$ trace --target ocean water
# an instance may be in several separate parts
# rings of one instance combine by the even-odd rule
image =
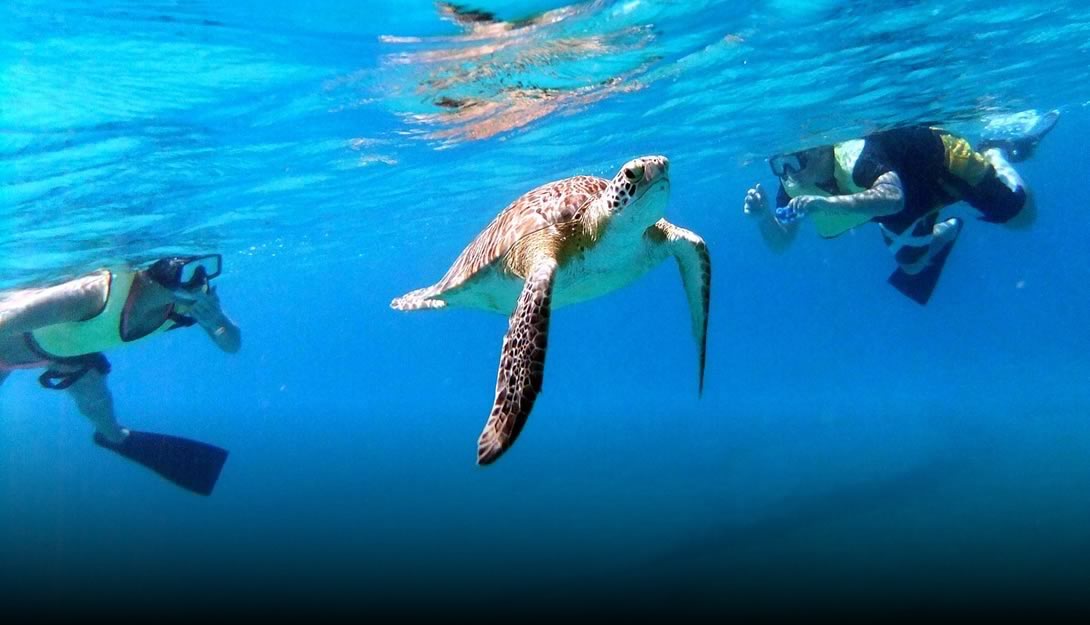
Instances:
[[[442,3],[384,0],[341,2],[8,0],[0,5],[0,290],[55,283],[105,265],[189,253],[221,252],[226,267],[216,282],[226,313],[242,328],[243,350],[223,355],[196,330],[170,333],[111,352],[110,388],[123,425],[211,442],[231,451],[213,495],[199,498],[91,444],[91,427],[64,393],[45,391],[29,372],[13,372],[0,391],[0,584],[8,603],[61,612],[143,605],[180,612],[217,606],[270,611],[297,606],[409,612],[458,608],[491,614],[670,609],[677,612],[910,610],[975,608],[1086,609],[1090,569],[1090,263],[1086,145],[1090,121],[1090,5],[1058,1],[714,1],[466,2],[478,22],[459,23]],[[394,312],[390,299],[438,280],[468,242],[510,201],[541,183],[577,173],[611,177],[625,161],[646,153],[671,158],[670,220],[705,237],[713,260],[706,385],[700,398],[685,296],[671,262],[622,291],[553,313],[543,393],[516,445],[492,467],[475,466],[475,440],[490,411],[505,317],[477,311]],[[926,120],[976,138],[989,115],[1061,110],[1058,126],[1019,169],[1033,190],[1039,214],[1031,229],[1017,231],[979,221],[964,204],[950,211],[970,218],[929,306],[916,306],[884,283],[894,265],[874,225],[825,241],[808,225],[783,255],[770,252],[740,208],[747,187],[775,183],[764,159],[770,154],[857,137],[878,129]]]

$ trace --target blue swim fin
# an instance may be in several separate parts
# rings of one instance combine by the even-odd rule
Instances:
[[[120,443],[112,443],[98,432],[94,433],[94,442],[100,446],[144,466],[183,488],[202,495],[210,495],[217,481],[228,456],[228,451],[212,445],[175,436],[130,430],[129,435]]]
[[[990,121],[983,131],[978,151],[996,148],[1003,150],[1008,161],[1013,162],[1024,161],[1032,155],[1038,143],[1055,125],[1060,114],[1058,110],[1052,110],[1038,116],[1034,110],[997,118]]]
[[[936,287],[947,259],[959,236],[963,223],[958,218],[957,231],[953,239],[933,257],[927,267],[915,274],[908,274],[899,268],[890,275],[887,281],[896,289],[922,306],[926,306]]]

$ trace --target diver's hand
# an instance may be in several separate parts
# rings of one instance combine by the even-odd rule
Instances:
[[[762,188],[759,182],[754,187],[748,190],[745,197],[743,209],[745,214],[751,216],[761,216],[767,211],[768,205],[767,195]]]
[[[223,326],[226,318],[222,310],[218,296],[214,287],[211,287],[207,292],[199,291],[194,294],[194,300],[188,313],[192,317],[205,328],[213,328]]]
[[[829,207],[832,203],[826,198],[821,196],[809,195],[803,195],[790,200],[786,206],[776,208],[775,213],[775,217],[778,222],[783,225],[791,224],[799,221],[811,213],[823,210]]]
[[[197,294],[196,300],[188,312],[223,351],[230,353],[236,353],[241,347],[241,331],[226,315],[221,308],[218,296],[214,288],[210,288],[207,293],[201,292]]]

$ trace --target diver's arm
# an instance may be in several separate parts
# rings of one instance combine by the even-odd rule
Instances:
[[[786,224],[782,224],[777,221],[771,212],[759,218],[758,227],[762,237],[767,247],[774,252],[781,253],[787,249],[797,234],[799,227],[797,223]]]
[[[0,300],[0,335],[12,335],[25,333],[47,326],[61,323],[82,321],[92,317],[102,310],[108,293],[110,278],[109,272],[102,272],[50,287],[14,292]]]
[[[872,217],[876,217],[894,214],[900,212],[904,207],[904,193],[900,178],[896,173],[891,171],[883,174],[877,178],[871,187],[865,191],[848,195],[835,196],[827,198],[827,210],[851,213],[862,214]]]
[[[768,210],[768,202],[764,191],[759,183],[747,192],[744,204],[744,213],[757,221],[759,231],[768,248],[774,252],[781,253],[786,250],[797,234],[799,224],[780,224],[775,218],[774,214]],[[778,195],[777,204],[785,204],[787,196],[781,185]]]
[[[204,329],[220,349],[228,353],[237,353],[241,347],[241,333],[239,327],[232,322],[226,315],[221,314],[218,320],[213,324],[206,325],[201,324]]]

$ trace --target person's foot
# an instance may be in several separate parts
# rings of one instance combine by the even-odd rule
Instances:
[[[131,432],[127,429],[119,426],[109,431],[98,430],[98,432],[106,441],[112,445],[118,445],[125,441],[125,440]]]
[[[958,234],[961,230],[961,220],[957,217],[951,217],[948,219],[936,224],[931,230],[936,240],[943,242],[942,248],[945,248],[947,244],[957,238]]]
[[[954,243],[960,233],[963,223],[960,218],[953,217],[938,223],[933,228],[933,238],[926,262],[925,267],[932,265],[935,261],[935,258],[940,256],[948,247]]]
[[[933,234],[934,240],[938,245],[933,244],[933,254],[939,252],[956,239],[963,224],[961,218],[953,217],[938,223],[933,228]]]

